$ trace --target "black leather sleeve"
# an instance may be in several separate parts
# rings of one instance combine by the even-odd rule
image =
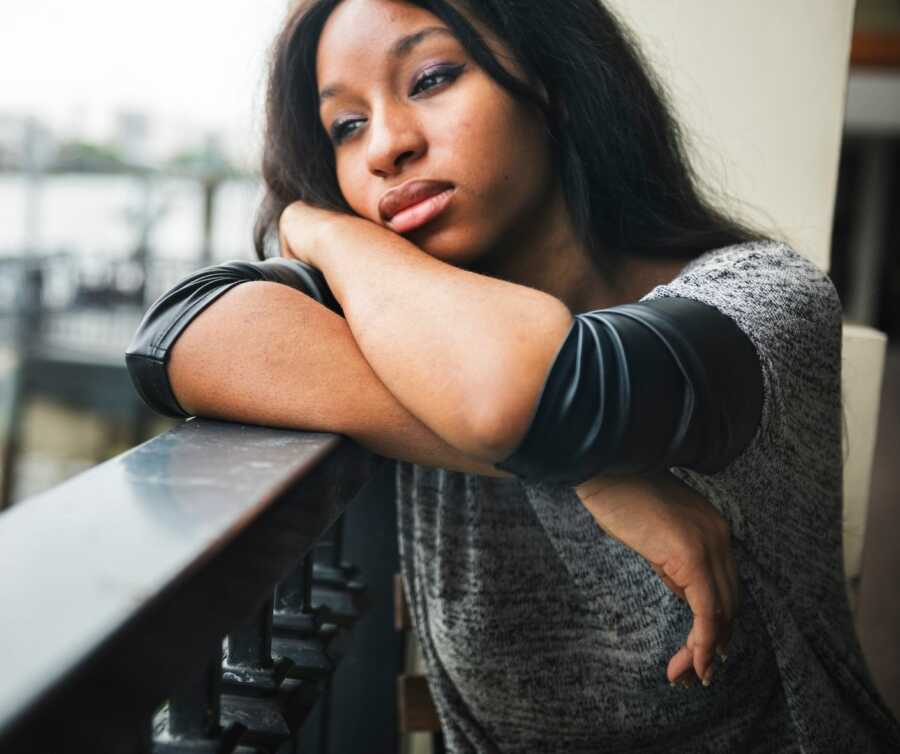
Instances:
[[[600,473],[644,473],[679,466],[706,473],[720,471],[741,453],[753,438],[761,420],[763,386],[761,366],[754,346],[733,320],[707,304],[684,298],[661,298],[578,314],[549,371],[532,422],[517,450],[494,466],[531,481],[576,485]]]
[[[235,286],[248,281],[266,281],[284,284],[303,292],[343,317],[343,311],[327,285],[325,278],[319,270],[301,261],[278,257],[259,261],[234,260],[199,270],[189,275],[158,299],[145,314],[125,354],[128,371],[139,395],[153,409],[159,413],[174,417],[190,416],[178,403],[171,388],[166,369],[172,347],[179,336],[194,318],[220,296]]]

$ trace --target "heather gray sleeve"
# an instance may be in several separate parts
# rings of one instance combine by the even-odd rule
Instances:
[[[303,262],[278,257],[259,261],[234,260],[199,270],[189,275],[158,299],[145,314],[126,352],[126,362],[133,384],[143,400],[158,413],[174,417],[190,416],[179,404],[171,388],[166,368],[174,343],[190,322],[213,302],[233,287],[248,281],[266,281],[280,283],[297,289],[343,317],[343,312],[319,270]]]

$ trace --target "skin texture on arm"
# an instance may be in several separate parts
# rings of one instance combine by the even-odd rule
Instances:
[[[193,415],[299,430],[338,432],[353,438],[363,446],[383,456],[416,463],[491,476],[511,476],[452,447],[408,412],[382,384],[362,355],[345,320],[303,293],[278,283],[254,281],[234,287],[202,312],[183,332],[173,347],[167,373],[180,404]]]
[[[321,270],[344,312],[357,344],[375,373],[408,410],[450,444],[487,463],[503,459],[526,431],[547,373],[572,324],[572,315],[564,302],[540,290],[468,271],[434,258],[398,234],[363,219],[312,208],[295,201],[282,216],[281,233],[291,254]]]

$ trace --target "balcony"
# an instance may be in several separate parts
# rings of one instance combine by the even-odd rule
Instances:
[[[393,523],[380,509],[391,497],[378,494],[390,464],[340,435],[297,432],[192,418],[142,444],[15,506],[0,517],[0,598],[6,609],[0,632],[5,661],[0,690],[0,749],[4,752],[252,752],[334,751],[334,731],[369,737],[379,724],[390,734],[396,730],[391,693],[403,654],[391,624],[390,585],[397,564],[388,557],[394,546],[391,532],[380,538],[376,526],[357,518],[357,534],[379,589],[361,583],[367,575],[346,560],[344,520],[352,508],[382,524]],[[380,703],[355,708],[334,678],[343,660],[351,699],[361,686],[387,689]],[[369,608],[378,621],[360,630]]]

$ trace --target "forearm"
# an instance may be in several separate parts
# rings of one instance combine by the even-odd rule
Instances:
[[[318,242],[313,263],[321,270],[342,307],[359,348],[379,378],[407,409],[446,441],[485,461],[500,459],[508,450],[491,447],[490,440],[494,426],[513,423],[524,431],[550,365],[573,320],[564,302],[539,290],[467,271],[432,257],[397,234],[364,221],[352,220],[334,225],[334,232]]]
[[[179,403],[193,415],[293,429],[344,433],[374,452],[392,458],[457,470],[496,476],[508,475],[465,455],[441,439],[400,404],[377,377],[358,348],[345,319],[289,286],[268,282],[248,282],[231,289],[196,317],[175,342],[168,366],[169,379]]]

